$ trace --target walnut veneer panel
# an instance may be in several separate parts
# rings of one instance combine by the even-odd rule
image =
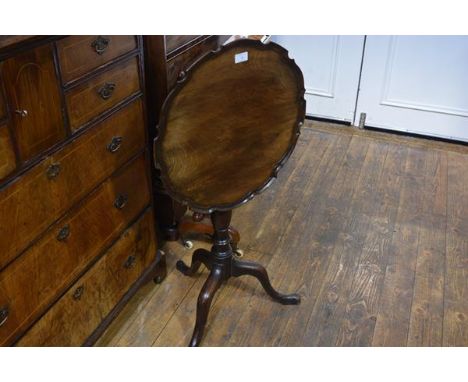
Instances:
[[[28,160],[65,138],[65,131],[62,118],[62,107],[58,81],[55,70],[52,45],[48,44],[13,57],[3,62],[0,68],[0,75],[3,79],[7,98],[10,106],[13,129],[18,145],[20,156],[23,161]]]
[[[126,167],[122,171],[105,182],[80,205],[58,222],[34,245],[18,259],[0,273],[0,307],[7,307],[9,315],[5,323],[0,326],[0,344],[8,344],[34,319],[38,317],[47,307],[83,270],[101,251],[107,245],[150,203],[149,186],[147,178],[145,157],[141,156]],[[126,284],[119,284],[120,288],[126,290]],[[92,322],[95,327],[100,322]],[[122,202],[122,196],[128,200]]]
[[[65,96],[68,110],[71,129],[74,131],[78,129],[83,125],[123,100],[140,91],[140,87],[138,65],[138,59],[135,57],[112,68],[69,91]]]
[[[89,130],[61,150],[47,158],[0,192],[0,269],[4,266],[20,252],[38,235],[42,232],[56,219],[93,189],[101,181],[144,147],[145,137],[142,104],[141,99],[136,101]],[[108,149],[114,137],[122,137],[119,149],[113,153]]]
[[[12,143],[9,132],[6,126],[0,126],[0,180],[1,180],[11,173],[16,167],[16,160],[14,151]]]
[[[99,67],[126,53],[136,49],[137,45],[135,36],[71,36],[64,39],[57,41],[57,47],[61,70],[62,79],[66,83],[81,76],[86,73]]]
[[[80,346],[93,331],[98,324],[106,317],[128,289],[155,258],[156,250],[153,215],[150,209],[143,217],[124,233],[121,237],[95,265],[95,266],[73,285],[70,289],[32,328],[16,345],[22,346]]]

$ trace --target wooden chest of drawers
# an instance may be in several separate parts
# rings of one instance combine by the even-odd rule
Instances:
[[[142,283],[154,278],[161,280],[165,275],[165,261],[157,247],[151,179],[151,157],[149,150],[144,90],[143,51],[142,37],[134,36],[73,36],[21,39],[13,44],[0,43],[0,345],[57,346],[92,344],[124,304]]]

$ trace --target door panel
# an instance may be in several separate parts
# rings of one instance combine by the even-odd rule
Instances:
[[[272,37],[273,41],[285,47],[303,71],[306,89],[307,115],[352,122],[354,117],[363,47],[364,36],[287,36],[281,35]]]
[[[62,119],[62,107],[60,97],[58,81],[56,75],[51,45],[45,45],[9,59],[3,63],[0,69],[0,74],[4,81],[8,101],[10,106],[13,129],[19,149],[21,160],[26,161],[60,141],[65,137],[65,132]]]
[[[366,113],[366,125],[421,134],[468,141],[468,64],[468,36],[368,36],[364,56],[356,119],[359,119],[360,112]]]

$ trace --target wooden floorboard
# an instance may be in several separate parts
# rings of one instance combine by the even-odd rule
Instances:
[[[446,240],[446,246],[444,302],[443,345],[448,346],[468,346],[468,170],[468,156],[453,153],[449,153],[448,170],[447,223]]]
[[[423,212],[420,224],[419,242],[416,265],[414,291],[412,299],[412,305],[408,338],[408,346],[442,346],[444,295],[446,231],[447,221],[446,217],[447,175],[447,154],[439,151],[433,151],[427,155],[424,183],[421,196]]]
[[[246,259],[261,262],[269,271],[273,285],[283,292],[299,291],[303,302],[298,306],[282,306],[271,301],[254,278],[245,277],[229,280],[215,296],[210,313],[203,346],[468,346],[468,147],[460,145],[370,131],[308,120],[295,151],[271,188],[234,212],[233,223],[240,231],[242,248]],[[180,258],[190,262],[191,252],[179,243],[167,243],[164,248],[168,262],[168,276],[161,285],[147,284],[135,295],[97,343],[98,346],[185,346],[189,341],[194,323],[197,295],[208,273],[204,268],[193,278],[183,276],[175,270],[175,262]],[[195,247],[209,248],[209,243],[194,237]]]

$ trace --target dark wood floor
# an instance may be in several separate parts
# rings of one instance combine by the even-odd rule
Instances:
[[[231,279],[219,292],[213,304],[203,346],[468,346],[468,147],[372,132],[363,132],[354,128],[308,121],[292,157],[274,185],[263,194],[234,212],[234,223],[241,233],[241,246],[247,259],[262,262],[269,271],[274,285],[284,292],[299,291],[303,298],[301,306],[281,306],[271,301],[254,279]],[[149,284],[140,290],[100,340],[97,345],[126,346],[178,346],[187,344],[193,328],[197,295],[207,275],[206,269],[195,278],[184,277],[174,269],[176,259],[189,260],[191,252],[178,243],[171,243],[165,248],[169,265],[168,278],[160,285]],[[210,247],[206,243],[195,241],[195,247]]]

